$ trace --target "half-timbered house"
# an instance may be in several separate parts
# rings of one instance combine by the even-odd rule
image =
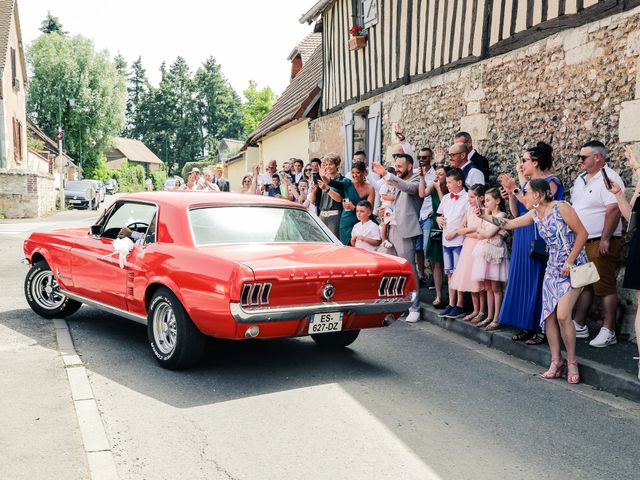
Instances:
[[[601,132],[589,132],[589,126],[599,122],[574,110],[567,112],[567,102],[580,100],[571,96],[584,88],[587,101],[601,90],[602,74],[609,83],[616,74],[625,80],[634,70],[637,62],[638,0],[319,0],[299,21],[316,23],[323,36],[323,85],[319,116],[311,125],[311,156],[317,156],[328,151],[338,151],[344,154],[346,170],[354,150],[364,149],[372,160],[381,160],[393,141],[393,123],[400,123],[413,144],[428,145],[450,141],[454,132],[461,129],[469,131],[488,154],[509,155],[534,139],[554,140],[561,132],[548,130],[545,126],[563,126],[579,140],[566,143],[569,151],[586,136],[617,137],[619,125],[610,125]],[[634,94],[624,81],[599,95],[611,97],[609,107],[637,113],[637,106],[623,103],[635,101]],[[620,124],[628,138],[640,140],[640,128]],[[524,113],[540,115],[534,126],[525,124]],[[610,114],[594,108],[592,116]]]

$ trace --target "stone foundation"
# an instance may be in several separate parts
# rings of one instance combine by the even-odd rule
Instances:
[[[57,193],[55,189],[53,176],[47,174],[10,171],[2,171],[0,175],[0,214],[6,218],[31,218],[41,216],[55,210]]]
[[[566,30],[524,48],[431,78],[401,87],[347,108],[357,111],[376,101],[382,101],[382,143],[387,163],[394,140],[393,123],[400,123],[408,139],[416,148],[421,146],[450,145],[456,131],[465,130],[472,134],[475,147],[488,158],[494,177],[501,172],[515,173],[515,156],[542,139],[554,147],[556,173],[569,188],[580,171],[577,155],[581,144],[592,139],[599,139],[610,148],[610,166],[620,173],[630,192],[637,179],[626,166],[621,142],[640,142],[640,7],[575,29]],[[342,151],[342,111],[313,121],[311,125],[311,141],[318,156],[330,150]],[[635,310],[635,294],[621,290],[621,302],[625,311],[622,333],[632,333]]]

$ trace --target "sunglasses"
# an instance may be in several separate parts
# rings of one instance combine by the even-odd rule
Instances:
[[[464,152],[457,152],[455,153],[448,153],[448,156],[451,157],[456,157],[454,156],[459,155]]]
[[[420,160],[426,160],[431,157],[428,156],[418,156],[416,157]]]
[[[578,155],[578,159],[579,158],[581,162],[585,161],[586,159],[594,155],[592,154],[588,155]]]
[[[404,154],[395,153],[391,155],[392,157],[392,158],[396,159],[404,155]]]
[[[305,172],[310,172],[313,170],[311,169],[305,169],[304,172],[307,173]]]

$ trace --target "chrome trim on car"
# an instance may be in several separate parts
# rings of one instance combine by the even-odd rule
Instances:
[[[112,314],[146,325],[147,323],[147,318],[118,308],[107,305],[67,291],[60,289],[60,293],[72,299],[80,302],[84,304],[89,305]]]
[[[338,312],[338,311],[362,314],[392,313],[403,312],[409,309],[417,293],[413,292],[404,297],[364,300],[348,302],[326,302],[315,304],[293,305],[274,307],[245,308],[238,303],[230,302],[230,310],[233,317],[238,323],[256,323],[295,320],[318,313]]]

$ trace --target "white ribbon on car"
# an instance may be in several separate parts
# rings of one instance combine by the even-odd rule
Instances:
[[[114,252],[104,256],[103,259],[114,255],[119,255],[119,260],[118,258],[120,268],[123,269],[126,261],[126,258],[135,245],[133,241],[128,237],[122,238],[116,238],[113,242]]]

